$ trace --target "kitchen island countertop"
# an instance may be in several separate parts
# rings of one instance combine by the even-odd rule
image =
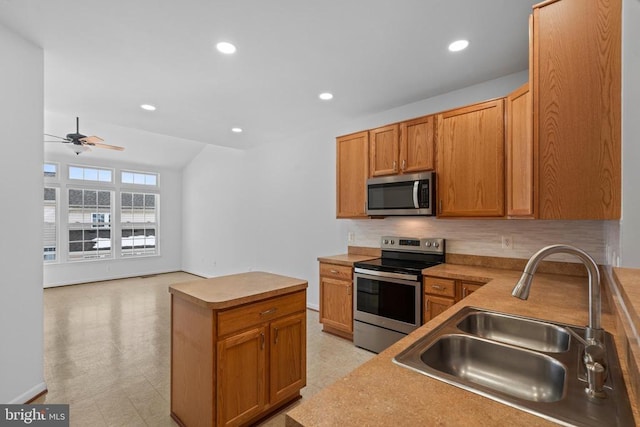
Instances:
[[[475,292],[335,383],[325,388],[287,413],[286,426],[385,425],[471,425],[480,426],[511,425],[526,426],[557,425],[552,422],[404,368],[393,363],[393,357],[442,323],[465,306],[474,306],[501,312],[583,326],[588,322],[588,289],[586,277],[545,274],[536,274],[528,301],[511,297],[511,290],[520,276],[520,271],[494,269],[457,265],[442,264],[425,270],[424,274],[464,280],[487,281],[485,285]],[[607,300],[603,298],[602,323],[604,328],[615,335],[615,319]],[[636,421],[640,420],[636,403],[634,410]],[[632,403],[638,401],[629,390]]]

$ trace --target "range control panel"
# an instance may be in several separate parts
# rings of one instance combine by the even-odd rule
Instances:
[[[441,238],[415,238],[391,236],[383,236],[381,239],[381,249],[384,250],[403,251],[414,252],[431,253],[444,254],[445,248],[445,240]]]

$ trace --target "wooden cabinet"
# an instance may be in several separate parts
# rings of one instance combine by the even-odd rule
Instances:
[[[398,174],[399,170],[398,160],[399,154],[399,124],[394,124],[374,129],[369,131],[370,176],[377,176]]]
[[[434,169],[434,116],[425,116],[411,120],[370,130],[369,135],[370,176],[378,176],[420,172]]]
[[[438,217],[504,217],[504,99],[497,99],[445,112],[437,115],[437,130],[436,143],[438,183]]]
[[[337,152],[336,161],[336,218],[350,218],[367,217],[366,210],[366,181],[368,177],[369,155],[369,133],[365,131],[336,138],[336,148]]]
[[[324,331],[338,335],[348,339],[353,339],[353,271],[352,267],[341,265],[320,262],[320,321],[323,325]]]
[[[306,385],[306,291],[303,290],[227,309],[215,310],[205,308],[188,300],[172,296],[172,325],[171,412],[173,417],[184,425],[211,426],[247,425],[253,422],[299,396],[300,389]]]
[[[455,304],[455,297],[456,285],[455,280],[435,277],[426,276],[423,279],[424,303],[423,322],[427,322],[447,309]]]
[[[533,7],[533,65],[532,80],[534,107],[534,142],[538,148],[538,166],[539,218],[544,219],[619,219],[621,207],[621,0],[561,0],[545,2]]]
[[[507,215],[511,217],[524,217],[533,218],[535,214],[534,203],[534,152],[532,123],[533,125],[532,102],[528,83],[526,83],[506,97],[507,121],[506,158],[506,171]]]
[[[425,323],[443,312],[456,303],[481,287],[483,283],[479,282],[436,277],[432,276],[423,276],[424,303],[423,312],[423,323]]]

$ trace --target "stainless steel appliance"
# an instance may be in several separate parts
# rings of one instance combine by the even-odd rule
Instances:
[[[367,214],[375,216],[406,215],[433,215],[437,212],[434,207],[435,203],[435,172],[424,172],[422,173],[373,178],[367,179]]]
[[[440,238],[414,238],[387,236],[381,238],[382,257],[377,259],[354,263],[354,345],[378,353],[419,327],[422,322],[422,269],[445,262],[445,240]]]

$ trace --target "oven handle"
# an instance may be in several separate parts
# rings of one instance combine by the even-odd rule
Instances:
[[[356,267],[354,270],[354,277],[362,276],[366,278],[366,276],[375,279],[385,278],[394,279],[398,279],[403,280],[407,282],[419,282],[419,277],[416,275],[388,272],[381,272],[373,270],[369,270],[362,268]]]

